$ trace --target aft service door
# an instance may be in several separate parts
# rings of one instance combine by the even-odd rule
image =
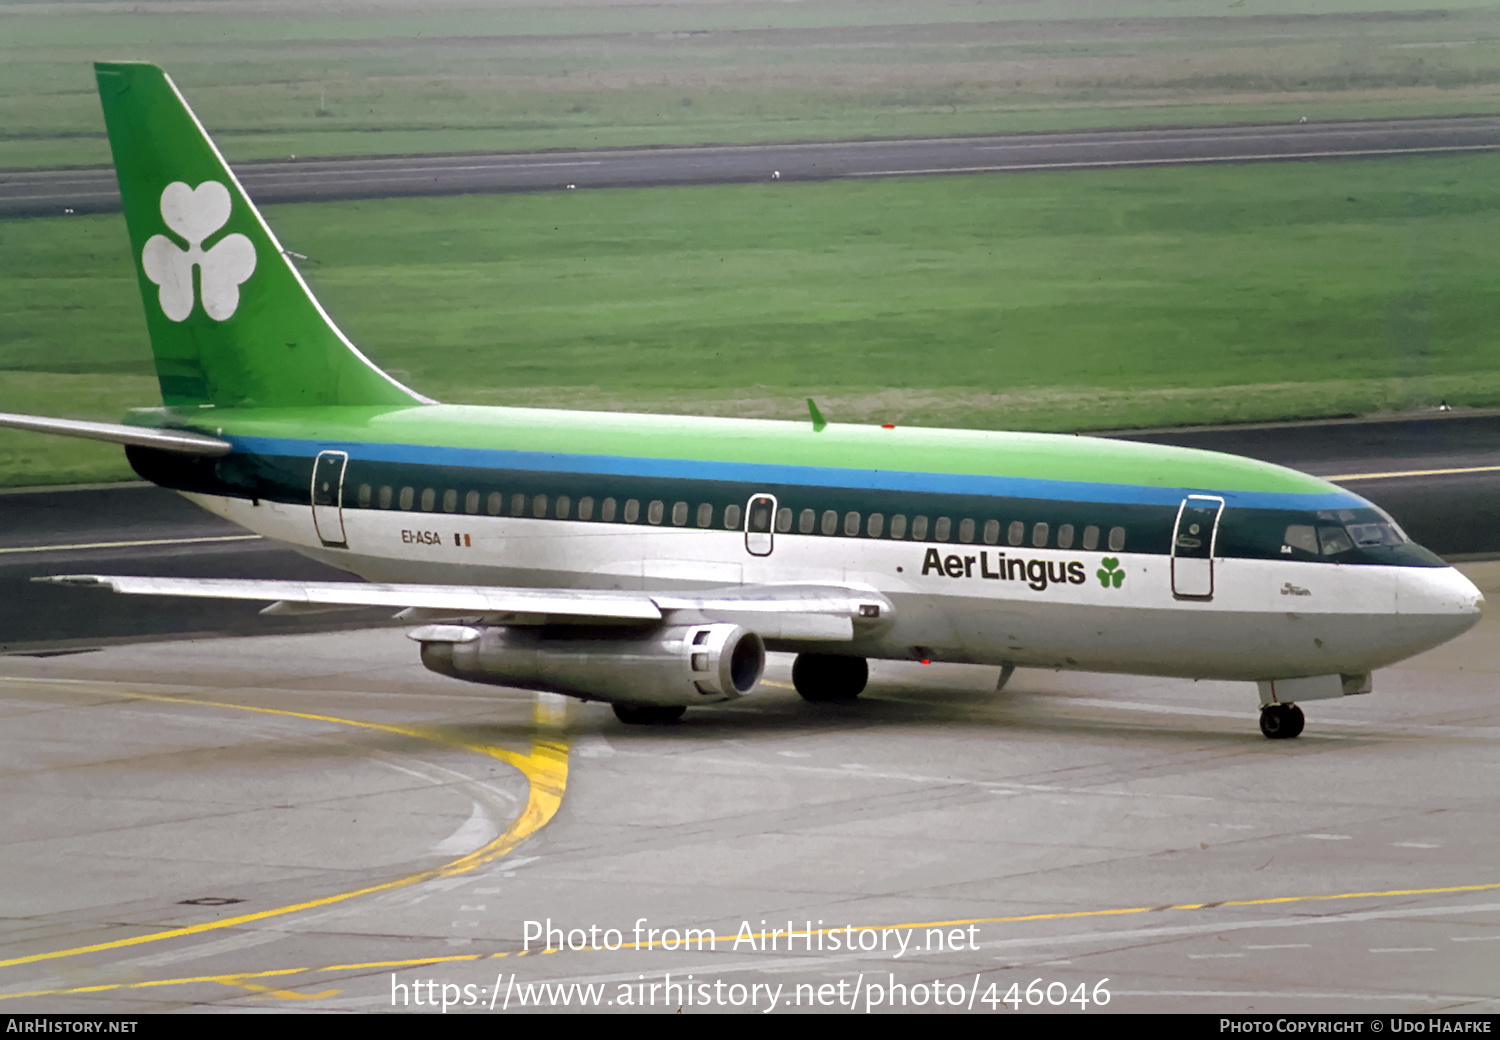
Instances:
[[[1182,501],[1175,523],[1172,542],[1171,570],[1174,595],[1181,598],[1211,599],[1214,593],[1214,559],[1218,522],[1224,506],[1224,499],[1212,496],[1191,495]]]
[[[758,495],[751,498],[746,508],[745,523],[746,550],[752,555],[767,556],[772,553],[774,546],[774,528],[777,509],[777,499],[770,495]]]
[[[348,548],[341,509],[343,479],[348,460],[348,453],[340,451],[323,451],[316,459],[311,482],[311,502],[315,529],[324,547]]]

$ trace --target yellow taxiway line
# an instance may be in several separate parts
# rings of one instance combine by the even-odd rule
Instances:
[[[1500,882],[1453,886],[1296,895],[1201,903],[1116,908],[889,924],[849,926],[856,930],[896,930],[957,927],[970,925],[1064,920],[1177,911],[1188,911],[1312,902],[1470,893],[1500,889]],[[316,974],[379,969],[383,970],[530,955],[553,954],[566,951],[550,948],[533,951],[509,951],[450,955],[348,964],[271,969],[255,972],[175,978],[0,994],[0,1000],[18,997],[77,994],[209,983],[228,985],[287,999],[306,999],[317,996],[249,984],[248,980],[306,974]],[[661,944],[663,940],[624,943],[616,950],[585,950],[573,952],[612,952],[649,949]],[[731,942],[745,938],[743,934],[713,936],[711,942]],[[814,930],[810,935],[826,935],[846,930],[842,927]],[[754,937],[759,940],[768,939],[772,932],[761,932]]]
[[[1384,472],[1328,476],[1319,478],[1331,482],[1339,482],[1384,479],[1493,472],[1500,472],[1500,465],[1488,466]]]
[[[284,906],[118,940],[0,960],[0,968],[48,961],[200,934],[303,911],[466,872],[508,854],[549,822],[560,807],[568,775],[568,746],[560,728],[566,713],[565,706],[554,706],[539,697],[533,711],[534,728],[530,752],[523,754],[494,746],[455,739],[437,730],[379,723],[277,709],[188,698],[132,693],[131,698],[179,704],[224,708],[331,723],[403,735],[483,754],[500,760],[520,770],[529,782],[528,803],[506,831],[479,849],[444,864],[373,885]],[[102,987],[86,987],[74,992],[98,992]],[[20,996],[25,994],[4,994],[0,997]]]

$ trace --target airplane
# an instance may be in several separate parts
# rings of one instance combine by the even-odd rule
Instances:
[[[357,350],[324,311],[169,77],[150,63],[98,63],[95,69],[164,403],[130,411],[121,425],[8,415],[0,425],[122,443],[136,473],[253,532],[365,579],[362,583],[64,575],[41,579],[126,593],[270,601],[270,614],[370,605],[398,608],[428,669],[461,679],[609,702],[623,723],[672,722],[689,708],[750,694],[762,677],[767,651],[794,652],[793,686],[808,701],[849,701],[866,687],[869,659],[999,665],[998,690],[1019,667],[1242,681],[1257,686],[1265,737],[1295,738],[1306,722],[1299,703],[1370,692],[1372,671],[1436,646],[1473,627],[1483,609],[1480,592],[1369,501],[1307,474],[1231,455],[1086,437],[828,423],[810,399],[808,423],[440,404],[398,383]]]

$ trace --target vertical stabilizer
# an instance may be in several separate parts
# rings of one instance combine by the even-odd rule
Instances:
[[[173,84],[160,68],[146,63],[98,63],[95,69],[164,404],[252,407],[413,404],[427,401],[377,369],[348,341],[327,316]]]

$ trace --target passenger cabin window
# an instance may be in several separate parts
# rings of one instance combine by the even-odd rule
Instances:
[[[816,512],[811,509],[804,509],[799,513],[798,524],[798,529],[801,534],[812,534],[816,525]]]
[[[1024,542],[1025,528],[1024,522],[1018,521],[1014,521],[1008,526],[1007,537],[1008,543],[1012,546],[1019,546]]]
[[[555,516],[559,519],[568,519],[571,511],[571,501],[570,496],[563,495],[557,497],[555,505]]]
[[[471,490],[465,495],[465,512],[468,514],[477,514],[479,510],[481,496],[479,491]]]
[[[535,518],[544,518],[547,514],[548,495],[537,495],[533,497],[532,513]]]
[[[664,503],[660,500],[652,500],[648,506],[648,522],[653,525],[658,525],[662,522],[664,514]]]
[[[869,537],[876,538],[880,537],[883,531],[884,521],[883,515],[879,513],[873,513],[869,515],[866,526],[866,530]]]
[[[410,510],[414,503],[414,489],[408,486],[401,489],[399,500],[399,508],[404,511]]]
[[[783,507],[778,510],[776,528],[778,532],[786,533],[791,530],[793,519],[793,511],[787,507]]]
[[[855,536],[859,535],[861,517],[860,513],[856,511],[851,511],[845,514],[843,531],[846,536]]]
[[[1087,526],[1084,532],[1082,544],[1083,549],[1087,551],[1094,551],[1098,548],[1100,529],[1096,526]]]
[[[579,500],[578,507],[578,519],[584,521],[592,520],[593,516],[595,502],[591,496],[585,496]]]
[[[688,520],[689,508],[688,503],[684,501],[680,501],[673,504],[671,518],[673,526],[685,526]]]
[[[936,520],[934,536],[936,541],[946,542],[950,540],[951,532],[951,520],[947,517],[940,517]]]
[[[907,517],[901,513],[891,517],[890,532],[891,539],[902,539],[905,537],[907,528]]]
[[[430,512],[435,508],[436,502],[436,491],[432,488],[428,488],[423,491],[421,498],[421,510]]]
[[[1109,533],[1108,546],[1111,551],[1119,551],[1123,549],[1125,544],[1125,531],[1123,527],[1113,527]]]
[[[524,515],[526,498],[524,494],[512,494],[510,506],[510,515],[514,517],[519,517]]]
[[[724,518],[723,524],[725,529],[730,530],[735,530],[739,529],[741,516],[741,507],[737,504],[731,504],[725,507]]]
[[[986,544],[994,545],[998,543],[1000,526],[999,521],[993,519],[986,522],[983,531],[983,539]]]
[[[1057,547],[1063,549],[1068,549],[1072,547],[1074,539],[1074,526],[1070,524],[1063,524],[1058,528],[1057,539]]]
[[[700,528],[706,528],[710,527],[712,522],[713,508],[711,504],[707,503],[699,504],[696,516],[696,525]]]
[[[911,528],[911,536],[913,540],[922,541],[926,540],[928,531],[928,518],[924,516],[918,516],[913,518]]]
[[[835,534],[837,530],[838,518],[837,512],[833,510],[827,510],[822,514],[821,527],[821,533],[825,535],[831,535]]]
[[[363,508],[369,507],[372,499],[372,487],[368,484],[361,484],[358,491],[358,505]]]
[[[1044,522],[1040,522],[1034,525],[1032,535],[1032,546],[1039,548],[1046,547],[1049,536],[1049,525]]]
[[[504,497],[502,493],[497,492],[493,492],[488,495],[486,502],[486,508],[489,515],[496,516],[500,515],[503,511]]]
[[[634,523],[638,521],[640,509],[638,500],[630,499],[625,502],[623,513],[624,521],[628,523]]]
[[[449,489],[444,492],[442,503],[443,512],[451,513],[456,512],[458,503],[458,497],[456,489]]]
[[[384,509],[388,509],[391,507],[393,498],[393,489],[389,486],[382,486],[379,491],[378,502],[379,508]]]
[[[959,531],[959,541],[962,543],[973,543],[975,535],[975,521],[969,518],[965,518],[960,522]]]
[[[601,520],[605,522],[613,522],[617,514],[617,503],[615,499],[611,497],[607,497],[603,502],[601,506]]]

